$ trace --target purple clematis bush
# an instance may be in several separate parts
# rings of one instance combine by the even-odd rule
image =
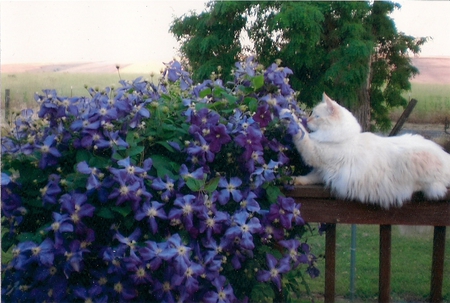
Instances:
[[[2,249],[6,257],[2,261],[2,300],[9,302],[245,302],[288,300],[298,294],[304,275],[317,276],[316,259],[302,237],[310,228],[301,217],[301,205],[283,195],[282,188],[289,187],[291,177],[301,167],[290,136],[299,130],[283,109],[302,115],[288,80],[291,70],[274,64],[265,69],[252,58],[237,63],[233,81],[209,80],[195,85],[183,65],[176,61],[168,62],[158,85],[139,78],[133,81],[121,80],[118,88],[88,89],[89,97],[64,97],[47,88],[34,96],[41,109],[36,113],[26,109],[13,121],[9,133],[1,138],[2,150],[1,192],[2,212]]]

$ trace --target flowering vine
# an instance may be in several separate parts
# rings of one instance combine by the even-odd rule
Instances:
[[[291,174],[297,173],[289,134],[298,131],[295,124],[281,121],[280,113],[284,108],[301,114],[288,80],[290,69],[273,64],[265,69],[252,59],[236,63],[234,82],[210,79],[194,86],[189,74],[178,61],[169,62],[157,86],[141,78],[131,81],[121,80],[119,88],[89,89],[90,97],[61,97],[53,90],[44,90],[34,97],[41,107],[37,114],[25,109],[16,119],[8,135],[2,137],[2,224],[3,228],[2,249],[11,257],[2,267],[2,298],[8,302],[53,301],[113,302],[118,301],[246,302],[267,299],[268,292],[258,292],[265,283],[271,285],[271,299],[289,296],[289,280],[282,281],[288,273],[318,273],[308,245],[300,240],[307,228],[301,216],[301,205],[283,195],[279,186],[288,186]]]

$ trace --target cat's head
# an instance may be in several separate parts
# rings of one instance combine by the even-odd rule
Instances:
[[[355,117],[346,109],[333,100],[324,93],[323,92],[322,102],[315,107],[307,121],[308,128],[318,136],[327,137],[333,136],[338,137],[335,139],[346,137],[347,134],[353,134],[361,132],[361,128]]]

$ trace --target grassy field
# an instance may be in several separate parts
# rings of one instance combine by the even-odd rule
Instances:
[[[391,293],[393,302],[426,302],[429,295],[431,274],[431,262],[433,231],[432,227],[404,227],[394,226],[392,230]],[[379,265],[379,227],[372,225],[357,225],[356,263],[356,284],[355,302],[377,302]],[[336,295],[343,302],[349,301],[350,293],[350,258],[351,236],[351,225],[337,224],[336,274]],[[324,259],[321,259],[319,265],[322,275],[315,279],[307,279],[308,283],[315,298],[316,302],[323,302],[324,282]],[[447,240],[445,260],[443,292],[444,302],[450,302],[450,244],[449,246],[450,235],[447,231]],[[308,239],[312,251],[318,256],[325,252],[325,236],[313,236]]]
[[[1,78],[2,96],[7,88],[10,90],[11,98],[11,108],[16,111],[22,109],[37,106],[33,98],[35,92],[39,92],[43,89],[48,88],[56,89],[59,95],[64,96],[87,96],[87,92],[85,86],[102,88],[113,85],[119,86],[119,75],[114,73],[18,73],[14,74],[2,73]],[[443,124],[446,118],[450,118],[450,85],[438,84],[429,84],[413,83],[411,92],[407,92],[403,95],[408,99],[413,97],[419,101],[410,117],[408,121],[414,123],[434,123]],[[121,79],[132,80],[140,76],[150,79],[150,75],[121,73]],[[395,109],[391,114],[392,121],[396,121],[403,111],[403,108]],[[1,105],[2,113],[4,110],[5,102],[3,96]]]
[[[19,111],[26,108],[36,108],[37,105],[34,99],[35,92],[40,92],[44,89],[56,89],[59,96],[89,96],[85,86],[92,87],[104,88],[108,86],[112,86],[119,87],[119,75],[114,73],[107,73],[103,74],[93,73],[28,73],[2,74],[1,76],[2,98],[1,108],[4,113],[5,101],[4,94],[6,89],[10,89],[10,103],[11,111]],[[150,75],[134,74],[125,73],[120,75],[123,80],[133,80],[140,76],[151,79]]]
[[[443,124],[446,118],[450,119],[450,85],[438,84],[412,83],[412,88],[410,92],[406,92],[404,95],[408,100],[411,98],[418,100],[417,104],[407,122],[416,123],[432,123]],[[396,121],[403,111],[403,107],[395,110],[391,114],[392,120]]]

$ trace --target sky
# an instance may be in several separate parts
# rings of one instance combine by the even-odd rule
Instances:
[[[97,1],[12,1],[0,0],[1,21],[0,36],[0,52],[1,64],[30,63],[49,63],[94,62],[135,63],[151,61],[167,62],[177,56],[178,42],[169,32],[169,27],[174,18],[192,11],[199,13],[204,9],[207,1],[199,0],[155,0],[139,1],[135,0]],[[431,36],[432,40],[422,47],[421,57],[450,57],[450,41],[449,37],[450,23],[450,1],[398,1],[403,7],[392,15],[399,31],[416,37]]]

